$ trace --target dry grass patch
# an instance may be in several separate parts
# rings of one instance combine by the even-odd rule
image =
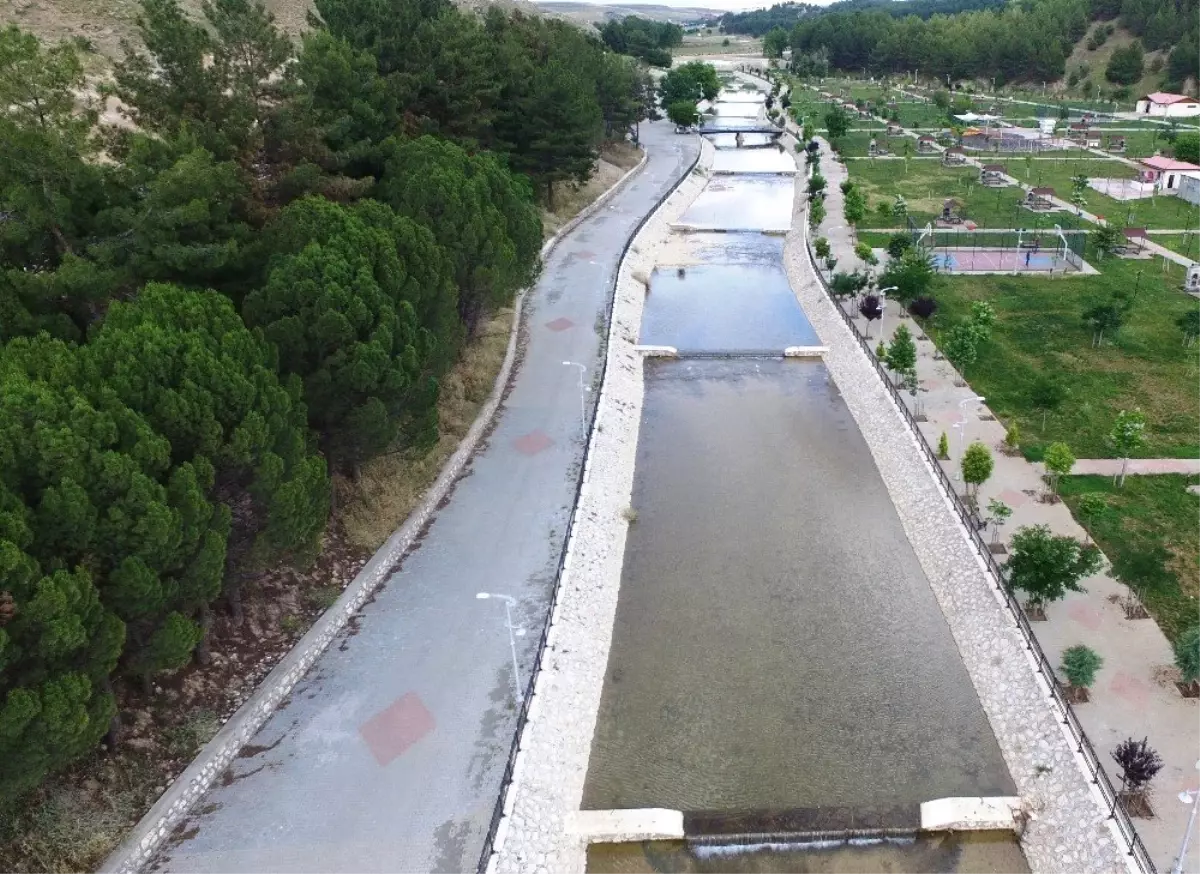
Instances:
[[[384,455],[366,463],[357,482],[343,477],[335,478],[340,520],[349,543],[360,549],[374,551],[402,524],[437,477],[446,461],[457,448],[490,393],[504,358],[512,326],[513,309],[507,308],[500,311],[482,327],[478,336],[465,350],[459,362],[444,379],[438,406],[440,429],[439,441],[426,452],[399,452]]]
[[[601,156],[589,180],[584,185],[562,184],[555,186],[555,208],[553,212],[542,209],[543,237],[548,239],[616,183],[641,160],[642,151],[628,143],[613,143],[605,146],[601,151]]]

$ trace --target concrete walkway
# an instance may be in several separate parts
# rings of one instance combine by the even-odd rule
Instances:
[[[476,599],[479,591],[513,596],[519,676],[526,680],[547,613],[575,492],[583,444],[578,370],[563,361],[585,364],[590,385],[600,361],[600,334],[619,256],[636,224],[689,167],[698,150],[698,137],[677,137],[669,123],[642,124],[648,163],[610,202],[584,221],[554,249],[526,303],[523,356],[494,428],[416,549],[322,658],[160,854],[152,867],[173,871],[220,872],[475,871],[490,823],[516,727],[513,663],[503,601]]]
[[[1108,753],[1127,737],[1147,737],[1166,764],[1153,782],[1155,818],[1134,821],[1160,871],[1171,868],[1190,809],[1175,798],[1181,790],[1197,787],[1199,776],[1194,767],[1200,747],[1200,710],[1197,699],[1183,699],[1170,679],[1174,655],[1164,635],[1152,620],[1126,620],[1118,600],[1128,593],[1105,570],[1084,581],[1085,592],[1075,593],[1048,608],[1048,621],[1033,623],[1037,639],[1053,663],[1066,647],[1082,643],[1094,648],[1104,659],[1090,701],[1075,710],[1115,785],[1120,785],[1119,775]],[[963,437],[955,427],[962,417],[960,403],[976,395],[947,361],[933,358],[937,349],[912,319],[889,306],[881,325],[871,326],[872,346],[879,335],[889,342],[898,324],[905,323],[917,339],[920,410],[928,420],[919,426],[932,447],[944,432],[950,440],[951,459],[942,466],[953,477],[958,469],[961,447],[977,439],[992,447],[996,465],[992,477],[979,491],[980,506],[997,497],[1013,509],[1013,516],[997,533],[1004,544],[1020,526],[1048,524],[1054,532],[1084,539],[1086,534],[1063,503],[1045,504],[1039,498],[1046,490],[1038,468],[1021,457],[1006,456],[999,451],[1006,430],[985,406],[968,404]],[[822,226],[820,233],[829,239],[840,266],[853,260],[853,235],[833,233]],[[845,176],[845,166],[828,160],[821,165],[832,191]],[[1200,870],[1200,843],[1194,841],[1185,870]],[[841,222],[831,199],[826,198],[827,225]],[[860,330],[866,330],[866,321],[858,317]],[[852,304],[846,303],[847,312],[857,313]],[[911,395],[902,394],[912,410]]]
[[[1141,475],[1172,474],[1195,475],[1200,474],[1200,459],[1165,458],[1161,459],[1131,459],[1127,462],[1125,471],[1126,475]],[[1072,470],[1072,475],[1107,475],[1116,476],[1120,474],[1122,469],[1122,461],[1118,459],[1079,459]]]

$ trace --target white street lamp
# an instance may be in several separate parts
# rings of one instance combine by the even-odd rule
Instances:
[[[516,602],[514,598],[508,595],[480,592],[475,597],[480,600],[499,599],[505,603],[506,623],[509,634],[510,648],[514,673],[514,686],[517,704],[521,706],[524,697],[521,684],[515,644],[515,638],[524,636],[526,630],[513,625],[511,611]]]
[[[1174,865],[1171,870],[1171,874],[1182,874],[1191,833],[1195,823],[1198,808],[1200,808],[1200,789],[1182,791],[1177,796],[1180,801],[1191,806],[1191,810],[1181,846]],[[1197,760],[1195,768],[1200,771],[1200,760]]]
[[[585,365],[570,361],[562,361],[563,365],[579,368],[579,383],[580,397],[581,419],[581,426],[586,427],[586,410],[585,395],[590,389],[584,385],[584,376],[587,369]]]
[[[885,334],[884,327],[884,320],[887,300],[886,295],[888,292],[897,291],[899,287],[892,286],[878,290],[878,295],[880,302],[880,338],[882,339]]]
[[[977,403],[981,403],[985,401],[984,396],[975,396],[959,401],[960,417],[959,422],[952,424],[958,431],[958,457],[960,462],[955,475],[957,479],[961,479],[961,462],[964,452],[965,435],[967,422],[966,412],[965,408],[967,404]]]

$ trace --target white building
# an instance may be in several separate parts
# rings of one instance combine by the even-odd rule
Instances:
[[[1184,174],[1180,179],[1178,192],[1177,196],[1194,205],[1200,206],[1200,174]]]
[[[1161,193],[1173,194],[1177,193],[1183,178],[1200,176],[1200,165],[1179,161],[1159,155],[1139,160],[1139,181],[1156,185]]]
[[[1145,96],[1138,100],[1136,106],[1136,113],[1152,116],[1175,118],[1195,117],[1200,115],[1200,100],[1183,95],[1161,92],[1156,92]]]

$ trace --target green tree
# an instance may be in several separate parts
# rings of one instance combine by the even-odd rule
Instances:
[[[176,0],[142,0],[138,23],[144,53],[130,44],[114,72],[114,92],[129,109],[133,121],[142,129],[170,139],[185,131],[198,139],[200,145],[220,160],[250,160],[270,130],[269,122],[291,78],[287,63],[293,53],[289,39],[277,29],[263,4],[247,0],[213,0],[202,4],[204,22],[192,21]]]
[[[960,463],[963,480],[967,484],[969,498],[974,499],[978,492],[979,487],[989,479],[994,469],[994,461],[990,451],[986,445],[979,441],[973,441],[966,449]]]
[[[1176,160],[1184,161],[1194,164],[1200,164],[1200,134],[1194,133],[1182,133],[1177,136],[1173,145],[1173,152]]]
[[[1093,346],[1102,346],[1105,332],[1116,335],[1124,321],[1126,308],[1116,301],[1110,301],[1091,306],[1083,312],[1083,322],[1093,331]]]
[[[814,240],[813,247],[815,255],[820,259],[824,259],[830,256],[831,252],[831,248],[828,240],[823,237],[819,237]]]
[[[1102,493],[1087,493],[1080,496],[1077,503],[1076,513],[1084,524],[1085,530],[1086,542],[1090,543],[1091,537],[1091,530],[1108,511],[1108,503]]]
[[[1060,669],[1066,678],[1069,690],[1073,693],[1075,701],[1087,701],[1087,691],[1094,683],[1096,674],[1104,662],[1103,658],[1087,646],[1080,644],[1068,648],[1063,651]]]
[[[554,209],[554,184],[566,182],[581,183],[587,180],[598,159],[598,149],[603,133],[603,123],[593,86],[564,63],[555,60],[535,70],[527,81],[513,96],[496,122],[497,141],[501,149],[509,154],[512,168],[529,176],[544,192],[548,208]]]
[[[936,278],[936,271],[931,253],[910,246],[905,248],[898,258],[892,257],[879,279],[881,287],[894,287],[892,294],[900,303],[907,305],[917,298],[927,294],[934,285]]]
[[[280,371],[302,379],[310,424],[318,431],[330,460],[348,470],[387,448],[403,429],[410,442],[425,442],[436,425],[437,362],[446,360],[445,347],[454,348],[457,339],[444,333],[444,318],[431,325],[423,323],[419,314],[453,299],[450,266],[430,231],[374,201],[364,201],[349,209],[315,198],[306,198],[286,208],[271,236],[275,252],[265,286],[248,294],[242,312],[248,324],[261,329],[278,350]]]
[[[901,377],[911,371],[915,371],[917,350],[911,333],[905,324],[901,324],[896,329],[889,347],[886,362],[888,368],[896,374]]]
[[[987,521],[993,528],[993,532],[992,543],[998,543],[1000,528],[1012,515],[1013,511],[1008,505],[999,499],[994,498],[989,500],[987,507]]]
[[[1050,444],[1045,450],[1043,457],[1043,461],[1050,481],[1051,495],[1057,495],[1058,480],[1063,476],[1069,475],[1075,463],[1076,459],[1067,444],[1060,442]]]
[[[1113,481],[1118,486],[1123,486],[1129,458],[1141,450],[1146,441],[1145,432],[1146,420],[1145,415],[1137,408],[1131,411],[1120,410],[1108,437],[1109,444],[1122,462],[1121,470]]]
[[[692,61],[674,68],[661,80],[660,89],[664,106],[681,101],[688,101],[694,105],[702,100],[713,101],[720,92],[721,84],[715,68],[710,64],[700,61]]]
[[[1071,178],[1071,185],[1072,187],[1070,201],[1080,212],[1086,205],[1086,198],[1089,180],[1085,174],[1080,173]]]
[[[1108,81],[1122,85],[1133,85],[1141,79],[1144,73],[1144,54],[1141,44],[1136,40],[1127,46],[1115,49],[1111,55],[1105,69],[1105,77]]]
[[[762,48],[765,57],[770,58],[778,58],[782,57],[783,51],[788,48],[790,39],[788,31],[781,27],[775,27],[763,37]]]
[[[699,122],[700,116],[695,103],[685,100],[671,103],[667,107],[667,117],[674,124],[681,126],[692,126]]]
[[[168,441],[103,385],[90,401],[79,351],[46,337],[9,342],[0,360],[0,457],[6,459],[0,483],[25,509],[29,532],[22,547],[45,573],[85,566],[90,570],[102,604],[126,625],[125,658],[127,668],[146,678],[157,671],[178,668],[185,662],[191,648],[163,646],[181,627],[170,615],[194,616],[219,593],[230,521],[229,509],[206,500],[214,478],[213,465],[203,457],[173,466]]]
[[[937,449],[937,455],[939,459],[945,460],[949,460],[949,442],[946,434],[943,430],[939,438]]]
[[[1174,648],[1175,663],[1180,672],[1182,683],[1195,688],[1200,678],[1200,625],[1194,625],[1181,634],[1175,643]]]
[[[1004,565],[1007,575],[1007,584],[1012,589],[1023,592],[1028,596],[1030,611],[1042,614],[1045,605],[1062,599],[1068,591],[1083,591],[1079,583],[1083,578],[1097,571],[1102,564],[1099,551],[1093,547],[1086,547],[1071,537],[1053,534],[1047,525],[1021,527],[1012,538],[1010,559]]]
[[[298,378],[279,382],[274,352],[263,339],[248,330],[230,301],[222,295],[151,283],[131,303],[114,302],[99,330],[81,352],[84,379],[98,391],[111,392],[170,442],[173,463],[213,464],[215,477],[209,498],[238,509],[239,526],[230,558],[248,559],[255,567],[284,553],[309,546],[323,530],[329,506],[329,484],[324,460],[309,450],[306,414]]]
[[[21,546],[33,542],[37,514],[16,495],[0,485],[0,598],[7,608],[0,617],[0,759],[0,808],[9,810],[45,778],[91,750],[108,730],[116,709],[108,682],[124,643],[124,625],[102,604],[91,575],[81,568],[44,573],[37,562]]]
[[[824,114],[824,122],[830,141],[841,140],[850,130],[850,116],[839,106],[833,106]]]
[[[384,174],[377,188],[378,198],[401,214],[432,230],[435,239],[450,257],[457,289],[457,314],[469,336],[475,333],[484,316],[496,308],[510,304],[518,290],[531,284],[537,274],[543,227],[528,185],[489,154],[471,155],[454,144],[427,136],[415,140],[389,141],[382,150],[386,157]],[[455,306],[453,294],[440,285],[426,289],[416,302],[422,322],[442,336],[450,330],[444,319],[446,309]],[[445,349],[452,352],[456,344],[447,343]]]
[[[976,361],[978,356],[977,335],[969,322],[963,321],[956,325],[947,332],[942,343],[942,351],[945,356],[961,374]]]
[[[1048,413],[1057,411],[1068,397],[1068,391],[1064,383],[1055,376],[1039,373],[1034,378],[1029,386],[1028,393],[1029,402],[1032,407],[1042,412],[1042,431],[1045,431]]]
[[[1110,255],[1122,244],[1122,236],[1115,226],[1109,223],[1097,225],[1089,236],[1089,240],[1101,259],[1106,256]]]
[[[88,90],[82,62],[67,40],[52,48],[44,48],[34,36],[11,26],[0,29],[0,104],[8,108],[0,117],[0,214],[6,217],[0,227],[0,341],[45,330],[59,337],[79,338],[94,318],[99,304],[112,288],[106,277],[83,259],[88,241],[97,233],[96,217],[113,194],[109,167],[99,160],[99,147],[92,133],[98,114],[87,101],[79,112],[75,105]]]

